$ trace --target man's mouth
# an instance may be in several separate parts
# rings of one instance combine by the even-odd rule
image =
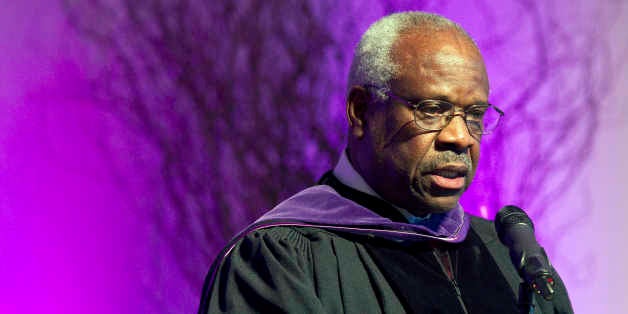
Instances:
[[[438,190],[459,190],[464,188],[468,169],[465,165],[451,164],[450,165],[446,165],[433,170],[427,173],[430,179],[430,184]]]

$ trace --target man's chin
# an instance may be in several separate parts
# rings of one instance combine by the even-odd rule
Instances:
[[[416,216],[424,216],[431,213],[444,213],[450,211],[458,207],[458,198],[445,200],[445,199],[440,198],[438,199],[432,199],[426,200],[424,199],[413,202],[416,206],[411,206],[405,207],[410,213]],[[417,207],[416,204],[421,204]]]
[[[433,197],[425,202],[431,213],[442,213],[447,212],[458,207],[459,195],[453,195],[451,196],[441,196]]]
[[[416,191],[416,187],[412,186],[413,195],[415,199],[414,204],[421,204],[413,208],[407,208],[410,210],[414,209],[414,211],[421,212],[424,214],[431,213],[443,213],[451,210],[457,208],[460,197],[463,191],[459,190],[450,190],[428,191],[430,192],[422,191],[420,192]]]
[[[434,212],[446,212],[456,208],[458,206],[460,198],[466,189],[466,186],[462,188],[458,189],[446,189],[432,186],[425,196],[425,201],[430,207],[434,209]]]

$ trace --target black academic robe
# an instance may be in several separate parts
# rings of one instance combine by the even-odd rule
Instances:
[[[278,226],[256,229],[243,235],[214,264],[205,286],[199,313],[521,313],[522,293],[521,279],[510,261],[507,248],[499,242],[492,221],[472,216],[470,229],[464,241],[457,243],[441,243],[437,241],[401,241],[310,226]],[[402,219],[391,206],[380,200],[343,185],[328,173],[321,182],[330,185],[341,195],[368,208],[376,208],[378,213],[394,215],[390,219]],[[535,298],[536,313],[573,313],[565,287],[555,272],[557,294],[551,302]],[[435,253],[445,253],[450,257],[452,274],[447,274]]]

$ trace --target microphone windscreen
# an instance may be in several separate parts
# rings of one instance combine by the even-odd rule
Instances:
[[[520,208],[516,206],[512,205],[507,205],[502,208],[496,215],[495,222],[495,226],[500,240],[504,243],[504,236],[508,229],[516,225],[523,227],[527,226],[534,232],[534,227],[533,223],[526,213]]]

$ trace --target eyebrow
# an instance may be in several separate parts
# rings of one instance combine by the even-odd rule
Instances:
[[[450,99],[449,97],[443,95],[439,95],[437,96],[428,98],[430,99],[446,101],[446,102],[453,103]]]
[[[437,96],[421,99],[422,100],[428,99],[439,100],[448,102],[457,106],[461,106],[460,105],[452,101],[451,100],[450,98],[444,95],[437,95]],[[462,106],[464,107],[477,106],[487,106],[491,105],[487,102],[483,101],[476,101],[470,104]]]
[[[483,101],[477,101],[472,103],[468,106],[490,106],[490,103]]]

